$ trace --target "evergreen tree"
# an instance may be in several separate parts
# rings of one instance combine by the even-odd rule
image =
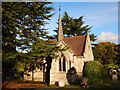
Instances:
[[[7,71],[6,72],[8,71],[15,66],[16,61],[15,59],[17,55],[16,46],[16,36],[17,32],[15,28],[14,21],[15,23],[15,20],[10,13],[11,11],[12,13],[12,8],[10,11],[10,6],[12,5],[8,4],[8,6],[4,3],[2,3],[2,25],[3,23],[2,28],[2,42],[3,40],[2,47],[2,57],[3,55],[2,59],[3,63],[2,61],[3,71]]]
[[[88,25],[83,25],[85,24],[83,20],[83,16],[82,16],[78,18],[73,18],[69,16],[67,12],[65,12],[62,19],[63,30],[64,36],[69,37],[83,35],[87,35],[90,31],[92,27],[91,27]],[[93,34],[90,35],[91,41],[95,41],[96,40],[96,36]],[[57,34],[57,30],[53,30],[56,32]]]
[[[50,56],[54,58],[55,55],[54,55],[56,51],[62,50],[61,48],[52,43],[48,40],[43,40],[48,38],[47,33],[45,30],[44,25],[47,24],[47,20],[50,20],[50,17],[54,16],[52,15],[54,14],[50,12],[55,9],[50,5],[53,3],[49,2],[3,2],[2,5],[2,21],[3,27],[2,25],[3,32],[3,36],[2,34],[3,40],[3,45],[2,43],[3,49],[3,68],[7,68],[10,69],[14,68],[17,62],[24,62],[27,64],[39,64],[37,59],[42,60],[46,58],[46,57]],[[10,64],[10,67],[6,66],[6,62],[9,66]],[[17,52],[21,50],[21,54]],[[26,51],[26,53],[23,53],[23,51]],[[18,50],[15,49],[17,48]]]

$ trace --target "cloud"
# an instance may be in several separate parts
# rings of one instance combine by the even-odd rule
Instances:
[[[117,34],[110,32],[101,32],[101,33],[98,37],[96,41],[99,42],[111,42],[118,43],[118,34]]]

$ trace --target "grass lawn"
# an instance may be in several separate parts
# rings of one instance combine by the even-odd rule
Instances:
[[[18,86],[16,85],[20,86],[20,83],[22,87],[25,85],[29,84],[28,88],[30,86],[32,86],[33,90],[39,90],[52,89],[50,90],[57,89],[69,89],[73,90],[76,89],[81,90],[86,88],[79,87],[81,86],[79,85],[67,85],[63,87],[55,86],[57,85],[53,85],[47,86],[49,85],[42,82],[38,82],[40,81],[36,82],[38,81],[34,82],[20,81],[22,80],[18,81],[20,80],[16,80],[13,86]],[[110,80],[111,76],[109,79],[109,80],[102,82],[104,83],[99,83],[89,84],[89,88],[87,88],[87,89],[92,90],[102,88],[100,90],[104,88],[108,90],[109,89],[120,90],[120,71],[118,74],[118,80]],[[36,84],[33,86],[31,85]],[[24,90],[24,88],[22,89]]]
[[[111,80],[107,81],[103,83],[90,84],[90,87],[86,89],[91,89],[91,90],[100,88],[111,89],[120,90],[120,81],[116,81]],[[59,88],[57,89],[68,89],[66,88],[70,89],[71,88],[73,90],[73,88],[81,90],[82,89],[84,89],[78,85],[68,85],[63,87],[59,87],[54,85],[50,86],[44,87],[38,87],[34,90],[45,89],[46,88],[50,89],[51,87],[51,90],[55,88],[55,89]]]
[[[99,84],[92,84],[91,83],[90,88],[115,88],[120,90],[120,81],[113,81],[112,80]]]
[[[8,87],[12,90],[11,88],[22,88],[22,90],[27,90],[25,89],[29,90],[33,89],[31,90],[42,90],[51,89],[49,90],[58,89],[72,89],[70,90],[79,89],[77,90],[87,89],[85,88],[80,87],[80,85],[67,85],[63,87],[61,87],[54,85],[50,85],[50,86],[47,84],[46,84],[39,82],[30,82],[32,83],[28,82],[19,82],[21,81],[17,82],[19,81],[15,81],[13,82],[9,82],[9,84],[5,87],[9,88]],[[100,90],[104,88],[108,90],[109,89],[120,90],[120,80],[115,81],[117,80],[108,80],[103,83],[99,83],[89,84],[89,88],[86,88],[90,90],[99,89],[100,87]]]
[[[37,90],[43,90],[50,89],[51,90],[58,89],[62,90],[60,89],[67,89],[67,88],[72,90],[77,89],[81,89],[79,88],[83,89],[79,86],[77,85],[72,86],[74,85],[67,85],[63,87],[55,86],[56,85],[52,86],[42,87],[38,87],[34,89]]]

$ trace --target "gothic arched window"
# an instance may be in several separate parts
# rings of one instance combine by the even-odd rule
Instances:
[[[63,54],[59,60],[59,71],[66,71],[66,60],[64,55]]]

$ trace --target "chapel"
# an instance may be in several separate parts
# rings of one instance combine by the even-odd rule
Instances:
[[[83,77],[83,71],[84,63],[87,61],[93,61],[94,59],[89,35],[83,35],[71,37],[64,37],[63,32],[61,18],[60,14],[59,13],[58,26],[58,38],[56,39],[51,40],[58,45],[61,45],[62,47],[66,47],[67,45],[68,49],[60,52],[56,54],[58,54],[58,58],[57,59],[53,59],[49,57],[48,61],[47,59],[46,61],[46,65],[44,65],[44,68],[46,69],[39,69],[35,70],[34,75],[34,80],[37,81],[43,81],[49,84],[59,84],[61,81],[64,82],[65,85],[68,85],[73,84],[78,81]],[[32,72],[28,72],[29,74],[29,76],[25,74],[24,75],[24,80],[32,80]]]

